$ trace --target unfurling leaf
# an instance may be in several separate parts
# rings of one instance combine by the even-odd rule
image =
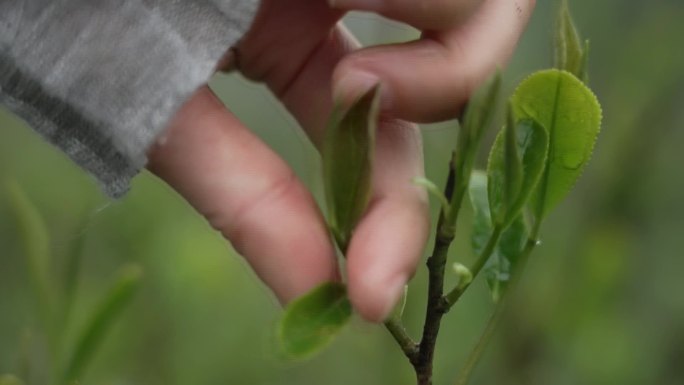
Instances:
[[[511,274],[517,263],[519,257],[528,238],[528,230],[520,214],[513,219],[510,226],[502,233],[501,237],[485,267],[485,272],[492,294],[494,301],[498,300],[505,289]],[[469,194],[474,213],[473,231],[471,235],[471,242],[474,254],[481,255],[493,231],[493,226],[490,216],[490,206],[488,199],[487,175],[482,172],[474,172],[471,179]]]
[[[458,278],[458,281],[456,286],[458,290],[464,290],[472,281],[474,277],[472,272],[467,267],[459,263],[455,263],[451,266],[454,272]]]
[[[545,170],[531,198],[531,209],[538,223],[567,195],[582,173],[591,156],[601,126],[602,112],[597,99],[590,89],[569,72],[556,70],[548,70],[535,73],[521,83],[512,97],[511,102],[516,121],[530,120],[538,123],[548,132],[549,144]]]
[[[571,15],[567,0],[563,0],[561,4],[556,22],[555,37],[555,68],[567,71],[586,82],[587,75],[588,47],[588,41],[584,43],[581,40],[578,32]]]
[[[352,308],[347,296],[346,287],[339,283],[326,283],[290,303],[286,308],[283,317],[280,321],[278,331],[278,340],[282,352],[288,359],[303,359],[308,358],[328,345],[349,321],[352,314]]]
[[[375,87],[365,94],[347,111],[335,110],[328,126],[322,152],[325,194],[329,212],[329,218],[331,229],[340,249],[345,252],[354,228],[366,209],[370,198],[371,190],[372,165],[375,145],[375,134],[378,121],[379,107],[379,88]]]
[[[452,162],[452,166],[458,179],[457,188],[453,195],[450,212],[457,213],[462,199],[467,192],[475,158],[478,152],[483,135],[491,124],[499,103],[502,81],[501,75],[498,71],[479,91],[474,94],[467,105],[463,121],[457,139],[457,145]],[[448,218],[453,226],[456,218]]]
[[[115,321],[130,302],[137,290],[142,276],[142,269],[136,265],[128,265],[120,270],[112,286],[95,309],[89,321],[77,341],[75,349],[63,375],[63,383],[70,383],[79,379],[86,367],[92,359],[94,354],[102,342],[106,334],[110,329]]]
[[[504,228],[508,227],[521,212],[538,183],[544,171],[549,143],[549,139],[546,130],[533,120],[527,119],[516,122],[509,110],[509,118],[506,126],[497,137],[490,153],[488,168],[488,197],[494,222]]]

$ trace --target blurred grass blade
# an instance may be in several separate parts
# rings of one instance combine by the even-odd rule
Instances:
[[[28,379],[32,378],[33,366],[33,348],[34,338],[31,329],[27,328],[22,331],[19,347],[17,354],[17,361],[18,363],[16,372],[19,377]]]
[[[41,320],[49,336],[51,337],[54,305],[53,293],[50,283],[49,275],[52,256],[50,252],[50,240],[48,231],[44,220],[37,208],[17,183],[11,182],[8,187],[9,200],[18,222],[27,263],[30,284],[36,300]]]
[[[363,95],[347,112],[336,110],[328,126],[322,152],[325,194],[329,212],[329,219],[331,228],[340,249],[345,252],[354,228],[366,209],[370,198],[372,178],[372,167],[375,145],[375,136],[378,122],[379,108],[379,87],[375,87]]]
[[[582,79],[586,77],[585,64],[588,58],[584,50],[584,45],[581,40],[577,29],[571,15],[567,0],[562,0],[557,17],[555,31],[555,68],[567,71]]]
[[[85,237],[81,235],[75,238],[70,245],[68,258],[64,272],[63,285],[64,295],[63,293],[62,310],[62,325],[67,325],[71,316],[71,311],[73,306],[75,294],[77,289],[82,262]]]
[[[24,382],[16,376],[7,374],[8,375],[0,375],[0,385],[24,385]]]
[[[596,97],[589,88],[573,75],[565,71],[547,70],[535,73],[522,82],[517,89],[511,99],[516,121],[531,120],[538,123],[548,132],[549,144],[545,170],[531,199],[531,205],[538,229],[541,221],[570,191],[581,175],[593,152],[594,146],[601,127],[602,113],[600,105]]]
[[[136,265],[128,265],[121,269],[116,278],[114,283],[94,311],[76,344],[72,357],[65,369],[62,379],[63,384],[69,384],[79,379],[101,344],[107,332],[131,300],[138,288],[142,277],[142,269]]]
[[[449,211],[450,215],[449,219],[450,225],[454,225],[463,199],[467,191],[473,167],[484,133],[491,124],[496,113],[501,92],[502,80],[501,73],[497,72],[481,89],[472,96],[466,108],[462,125],[457,138],[457,145],[452,164],[457,180]]]
[[[347,296],[346,287],[339,283],[325,283],[291,303],[286,307],[284,315],[279,324],[277,336],[281,351],[288,359],[307,359],[328,345],[349,321],[352,314],[352,308]]]

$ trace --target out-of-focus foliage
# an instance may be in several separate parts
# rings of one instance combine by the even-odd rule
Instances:
[[[675,385],[684,382],[684,282],[684,237],[684,177],[682,173],[684,133],[684,52],[681,48],[684,31],[684,4],[679,0],[571,0],[570,5],[583,37],[592,39],[591,84],[604,106],[604,123],[594,156],[576,190],[547,219],[539,246],[524,277],[522,290],[475,375],[475,384],[563,385],[568,384]],[[320,356],[302,364],[284,364],[278,359],[272,331],[279,315],[277,304],[225,242],[176,195],[149,175],[138,177],[130,194],[119,202],[108,202],[88,177],[35,136],[25,125],[4,111],[0,113],[0,185],[15,179],[35,202],[46,221],[53,258],[49,275],[62,276],[69,268],[73,245],[80,243],[83,257],[80,282],[71,317],[76,330],[63,330],[65,340],[76,340],[117,267],[133,261],[145,269],[139,293],[103,342],[84,379],[84,384],[206,385],[225,384],[362,384],[412,384],[414,380],[404,357],[383,329],[356,322]],[[39,384],[48,369],[40,318],[32,304],[31,285],[17,223],[5,193],[0,199],[0,379],[7,372],[26,380],[27,385]],[[230,107],[288,161],[321,199],[320,160],[286,113],[259,87],[231,77],[218,76],[213,85]],[[446,317],[436,365],[436,384],[453,384],[454,363],[462,362],[492,310],[484,278],[464,298],[459,311]],[[508,89],[533,70],[549,67],[555,3],[542,1],[511,65],[504,75]],[[443,185],[456,133],[439,125],[424,132],[428,178]],[[415,32],[362,15],[351,15],[348,21],[366,43],[415,37]],[[425,274],[421,269],[408,299],[404,316],[411,333],[417,334],[421,318]],[[452,249],[452,260],[471,261],[467,234],[459,234],[461,248]],[[485,153],[477,165],[486,165]]]

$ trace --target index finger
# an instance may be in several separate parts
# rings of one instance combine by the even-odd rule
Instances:
[[[498,69],[504,67],[512,54],[532,12],[535,0],[486,0],[474,15],[464,24],[446,31],[425,33],[422,39],[408,43],[367,48],[347,56],[337,67],[334,74],[335,92],[338,97],[346,101],[352,100],[378,82],[383,85],[382,99],[384,113],[414,122],[435,122],[457,117],[463,105],[475,89]]]
[[[419,1],[413,0],[328,0],[332,7],[348,10],[356,10],[373,12],[394,20],[404,22],[419,29],[432,30],[441,30],[449,28],[461,23],[469,17],[484,0],[423,0]]]

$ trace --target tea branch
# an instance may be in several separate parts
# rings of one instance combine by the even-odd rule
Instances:
[[[469,269],[473,277],[473,278],[477,277],[493,253],[500,239],[503,232],[501,227],[496,227],[490,237],[484,250]],[[444,299],[447,310],[450,310],[453,306],[461,297],[465,293],[472,283],[472,279],[471,281],[462,285],[458,285],[447,294],[445,295]]]

